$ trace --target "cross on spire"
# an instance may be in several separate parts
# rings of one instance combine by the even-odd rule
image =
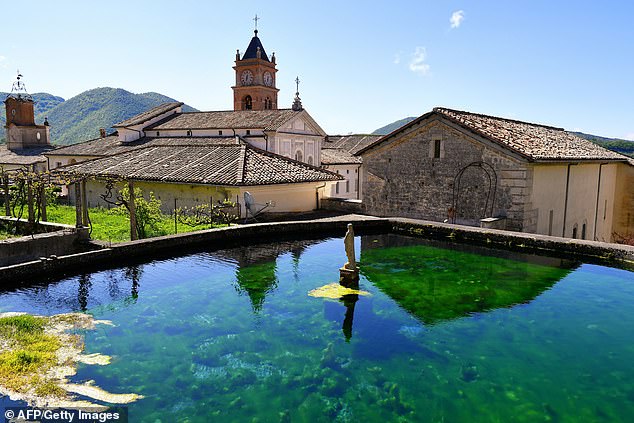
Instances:
[[[256,14],[253,20],[255,21],[255,30],[256,34],[258,32],[257,27],[258,20],[262,19],[260,18],[258,18],[257,14]]]
[[[298,76],[295,80],[296,84],[296,93],[294,101],[291,107],[293,111],[299,111],[303,110],[302,104],[299,95],[299,85],[300,81]]]

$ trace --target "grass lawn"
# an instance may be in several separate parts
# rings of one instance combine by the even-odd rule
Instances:
[[[104,208],[89,208],[89,217],[93,228],[91,238],[104,241],[115,242],[122,242],[130,240],[130,226],[128,217],[110,211]],[[75,225],[75,206],[53,205],[47,208],[47,218],[49,222],[63,223],[64,224]],[[175,233],[174,222],[173,216],[163,215],[155,230],[150,232],[151,237],[173,234]],[[209,229],[211,225],[200,225],[193,227],[178,222],[178,233],[188,232],[205,229]]]
[[[15,236],[7,232],[3,229],[0,229],[0,240],[3,240]]]

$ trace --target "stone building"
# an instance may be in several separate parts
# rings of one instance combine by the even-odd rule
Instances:
[[[598,146],[560,128],[444,108],[435,109],[376,141],[358,152],[362,159],[363,208],[368,213],[381,216],[401,216],[479,226],[483,218],[498,218],[507,229],[526,232],[593,240],[612,241],[615,232],[634,233],[634,220],[630,215],[634,207],[632,188],[633,162],[626,157]]]

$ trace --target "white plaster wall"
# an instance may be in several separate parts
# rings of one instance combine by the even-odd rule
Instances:
[[[360,179],[361,174],[361,170],[357,164],[339,164],[324,166],[328,170],[337,173],[344,177],[346,179],[336,182],[328,182],[324,196],[332,198],[361,199],[361,183]],[[339,191],[337,193],[337,183],[339,187]]]
[[[240,189],[231,187],[222,187],[207,185],[173,184],[135,181],[134,187],[142,189],[146,198],[149,198],[149,193],[153,191],[155,198],[161,200],[161,210],[168,215],[172,213],[176,203],[176,208],[185,207],[191,207],[202,204],[209,204],[210,200],[215,203],[220,200],[227,199],[235,202],[238,198]],[[107,208],[110,206],[100,196],[105,193],[105,184],[99,181],[90,180],[86,182],[87,196],[87,200],[89,207],[103,207]],[[74,204],[74,188],[70,186],[69,193],[70,204]],[[120,183],[113,192],[115,194],[124,186]]]
[[[613,214],[613,230],[619,237],[630,237],[634,236],[634,166],[626,163],[618,163],[617,168],[615,202]]]
[[[254,196],[256,203],[264,203],[272,201],[275,207],[267,208],[267,212],[301,212],[314,210],[316,206],[316,188],[324,184],[322,183],[284,184],[276,185],[245,187],[223,187],[207,185],[172,184],[136,181],[134,186],[143,190],[145,197],[149,196],[149,192],[153,192],[156,198],[161,200],[161,208],[164,213],[171,214],[174,209],[174,199],[176,199],[176,207],[191,207],[201,204],[207,204],[211,201],[215,202],[225,199],[240,203],[244,218],[244,192],[248,191]],[[88,207],[95,207],[99,206],[107,208],[108,204],[99,196],[105,192],[105,186],[102,182],[91,180],[86,183]],[[73,186],[69,190],[69,197],[71,204],[75,202]],[[124,184],[119,184],[117,190],[122,188]]]
[[[599,163],[581,163],[570,166],[570,171],[567,207],[566,203],[566,184],[568,164],[542,164],[534,166],[532,197],[532,204],[538,210],[537,233],[548,235],[549,230],[550,210],[553,210],[552,236],[573,237],[573,228],[577,226],[577,238],[581,239],[583,224],[587,225],[585,239],[611,242],[612,236],[612,226],[615,194],[616,176],[616,164],[604,164],[601,168],[601,183],[599,189]],[[565,211],[565,230],[563,228]]]
[[[316,201],[316,188],[323,185],[323,183],[304,183],[302,184],[288,184],[261,186],[243,187],[239,190],[241,191],[240,201],[243,206],[241,210],[244,210],[243,195],[245,191],[250,192],[255,199],[256,203],[263,204],[271,201],[274,203],[274,207],[269,208],[265,211],[273,213],[288,212],[302,212],[314,210],[317,206]]]

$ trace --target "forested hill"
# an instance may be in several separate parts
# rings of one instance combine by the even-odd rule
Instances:
[[[586,139],[607,149],[632,157],[634,157],[634,141],[612,138],[607,138],[594,135],[577,132],[574,132],[574,134],[581,137]]]
[[[406,118],[398,120],[380,128],[372,132],[372,135],[385,135],[390,133],[404,125],[416,119],[416,117],[406,117]]]
[[[106,128],[108,133],[112,131],[111,125],[130,118],[162,103],[178,101],[155,92],[135,94],[122,89],[104,87],[86,91],[65,101],[62,98],[43,93],[34,95],[36,116],[35,121],[40,125],[47,116],[51,129],[51,136],[53,144],[60,145],[67,145],[94,138],[99,137],[99,128]],[[184,104],[183,111],[195,111],[197,110]],[[4,142],[4,128],[1,129],[0,137]],[[5,113],[2,109],[2,125],[4,126]],[[2,100],[7,96],[0,93]]]

